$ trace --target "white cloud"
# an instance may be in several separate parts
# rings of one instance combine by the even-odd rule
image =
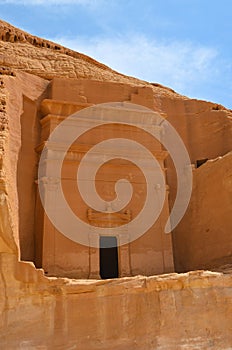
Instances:
[[[63,45],[84,53],[92,57],[118,71],[125,74],[134,76],[152,82],[157,82],[171,87],[180,92],[185,93],[190,85],[199,84],[210,79],[212,74],[215,75],[217,52],[215,49],[209,47],[197,46],[190,42],[160,42],[156,40],[152,40],[140,35],[132,35],[134,36],[125,35],[124,37],[112,38],[98,38],[92,39],[80,37],[75,39],[59,38],[54,38],[51,40],[57,41]]]
[[[100,0],[2,0],[1,3],[4,4],[24,5],[32,6],[35,5],[43,5],[47,6],[52,5],[75,5],[73,4],[82,5],[95,5],[100,2],[98,1]]]

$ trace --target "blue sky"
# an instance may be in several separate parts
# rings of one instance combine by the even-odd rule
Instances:
[[[125,74],[134,76],[152,82],[157,82],[170,87],[178,92],[190,97],[208,100],[222,104],[232,109],[232,0],[226,0],[126,0],[11,0],[0,0],[0,11],[2,19],[31,33],[60,43],[66,46],[89,55],[117,70]]]

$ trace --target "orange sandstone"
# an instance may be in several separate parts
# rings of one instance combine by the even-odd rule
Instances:
[[[232,112],[217,104],[184,97],[167,88],[122,75],[88,57],[26,33],[2,21],[0,27],[0,255],[0,348],[7,349],[178,349],[184,348],[229,349],[232,345],[232,298],[231,287],[232,241],[231,237],[232,225],[231,213],[232,209]],[[48,138],[50,118],[46,127],[42,120],[52,111],[56,117],[65,117],[79,108],[78,104],[87,105],[114,101],[128,101],[148,107],[156,112],[163,113],[176,129],[182,138],[189,153],[193,169],[193,192],[187,212],[180,223],[172,233],[172,248],[170,238],[166,238],[167,256],[163,245],[157,248],[161,241],[163,226],[156,243],[143,237],[130,244],[132,261],[127,270],[122,265],[119,279],[100,280],[86,278],[99,277],[99,269],[90,272],[88,258],[90,253],[56,233],[57,241],[56,252],[46,241],[47,234],[43,210],[39,203],[36,182],[39,157],[38,145]],[[172,160],[164,157],[162,161],[167,169],[166,179],[169,190],[169,196],[162,218],[167,217],[175,199],[176,191],[176,176]],[[75,261],[62,259],[62,252],[66,254],[71,251],[77,254],[79,248],[83,250],[81,262],[73,273]],[[46,277],[39,267],[48,268],[47,272],[57,277]],[[173,268],[178,272],[154,276],[154,274],[171,272]],[[192,271],[207,269],[222,272]],[[81,277],[86,279],[69,279],[65,277]],[[90,219],[95,220],[96,216],[90,212]],[[57,258],[55,265],[50,258]],[[163,257],[155,258],[157,252]],[[147,251],[144,246],[152,246]],[[158,144],[155,150],[160,151]]]

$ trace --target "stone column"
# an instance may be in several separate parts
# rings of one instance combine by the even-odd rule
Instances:
[[[38,219],[43,220],[43,229],[42,236],[43,234],[42,255],[42,268],[49,274],[55,273],[55,228],[47,216],[45,211],[43,217]],[[56,194],[57,186],[60,180],[61,179],[57,179],[48,177],[43,177],[37,181],[42,184],[42,188],[44,199],[44,203],[47,207],[52,206],[55,211],[54,204],[56,202],[55,198]]]
[[[99,249],[99,240],[100,238],[98,234],[97,233],[97,228],[93,227],[92,226],[90,234],[89,235],[89,276],[90,279],[101,279],[100,274],[100,268]]]

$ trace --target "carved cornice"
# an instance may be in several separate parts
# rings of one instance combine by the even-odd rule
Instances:
[[[66,155],[66,160],[74,160],[74,161],[79,159],[90,150],[93,145],[89,144],[73,144],[69,149]],[[46,146],[48,150],[51,150],[58,153],[64,151],[66,148],[64,143],[53,143],[46,141],[44,141],[35,148],[36,153],[41,153],[44,147]],[[152,150],[148,149],[157,160],[165,160],[169,153],[167,151],[163,150]],[[136,152],[128,152],[128,154],[130,154],[132,158],[135,157],[138,159],[138,153]],[[107,147],[106,151],[108,155],[109,154],[114,154],[114,150]],[[97,152],[96,155],[98,154]],[[140,155],[141,157],[141,152]]]
[[[42,101],[40,108],[40,110],[44,116],[50,115],[51,114],[55,116],[67,116],[79,111],[85,108],[92,106],[94,104],[80,102],[72,103],[74,102],[61,101],[49,99],[46,99]],[[42,126],[45,121],[46,123],[46,117],[41,120],[41,121]]]

